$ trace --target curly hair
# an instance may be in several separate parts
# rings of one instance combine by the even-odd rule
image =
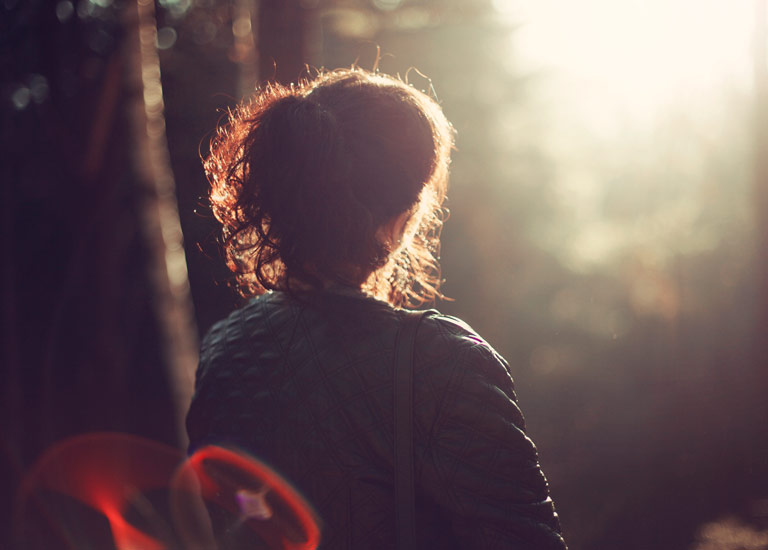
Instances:
[[[354,68],[324,72],[294,85],[269,84],[246,103],[233,110],[213,138],[204,167],[211,185],[210,198],[213,213],[223,226],[223,242],[228,266],[234,272],[239,292],[246,297],[272,290],[295,291],[309,287],[318,288],[331,284],[353,286],[397,306],[415,306],[440,296],[439,239],[454,131],[436,101],[395,77]],[[401,242],[392,243],[382,239],[380,230],[400,216],[408,216]]]

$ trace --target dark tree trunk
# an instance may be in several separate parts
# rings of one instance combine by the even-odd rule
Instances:
[[[2,417],[0,465],[0,548],[9,547],[14,528],[13,497],[25,471],[45,449],[65,438],[80,433],[105,430],[134,433],[173,445],[178,445],[178,418],[174,405],[168,352],[168,329],[158,306],[157,251],[146,228],[147,206],[156,203],[155,189],[142,183],[146,180],[134,154],[138,142],[135,103],[143,101],[144,91],[136,86],[135,47],[136,2],[96,9],[90,16],[79,16],[49,2],[5,3],[0,61],[3,88],[15,99],[2,102],[2,186],[3,232],[2,290],[3,328],[2,357]]]

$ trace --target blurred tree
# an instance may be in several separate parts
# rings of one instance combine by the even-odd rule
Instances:
[[[236,307],[238,300],[227,285],[230,278],[218,246],[218,226],[207,205],[207,183],[200,159],[207,149],[209,139],[226,109],[236,104],[240,91],[254,86],[255,82],[245,83],[241,75],[255,75],[255,68],[245,64],[257,62],[247,39],[253,34],[250,26],[251,6],[249,2],[202,2],[190,3],[168,1],[160,5],[158,12],[158,36],[167,35],[170,40],[160,44],[159,56],[166,109],[165,117],[171,166],[177,183],[178,210],[184,237],[184,244],[199,335],[203,334],[211,324]],[[235,40],[236,23],[241,28],[239,41]]]
[[[158,69],[152,58],[155,46],[154,19],[151,2],[62,2],[5,2],[2,6],[2,49],[0,55],[3,168],[3,285],[2,436],[1,547],[7,547],[14,532],[12,500],[21,475],[43,450],[62,438],[87,431],[111,430],[135,433],[172,444],[179,444],[179,418],[173,397],[189,382],[178,377],[191,358],[190,317],[185,307],[186,271],[178,256],[180,239],[173,192],[173,179],[165,159],[162,97]]]
[[[169,36],[168,43],[159,43],[164,93],[167,105],[166,120],[171,162],[176,177],[180,217],[185,236],[185,246],[193,298],[200,335],[214,322],[224,316],[241,302],[228,285],[233,280],[224,263],[218,240],[219,228],[207,204],[208,186],[197,151],[205,157],[209,140],[226,110],[252,94],[257,86],[272,81],[287,83],[297,80],[306,70],[309,30],[316,14],[312,2],[257,0],[209,0],[192,3],[175,0],[162,0],[158,16],[159,36]]]

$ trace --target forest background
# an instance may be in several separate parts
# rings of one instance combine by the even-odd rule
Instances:
[[[185,444],[180,427],[201,334],[240,303],[228,284],[199,157],[226,110],[266,81],[292,82],[320,67],[362,66],[400,75],[438,99],[458,132],[441,260],[447,297],[438,308],[465,319],[508,359],[571,549],[768,549],[768,345],[764,336],[768,327],[768,92],[765,1],[743,2],[748,10],[711,2],[686,3],[651,14],[648,2],[543,2],[550,10],[534,10],[511,0],[121,0],[4,0],[0,9],[2,148],[2,462],[0,531],[11,545],[14,494],[23,475],[46,448],[72,435],[105,430],[132,433],[179,447]],[[738,43],[744,71],[718,73],[718,55]],[[537,16],[555,29],[540,42],[528,41]],[[724,5],[731,19],[700,26]],[[713,77],[691,87],[690,67]],[[562,62],[560,70],[542,61],[543,52]],[[586,57],[598,68],[577,73]],[[677,45],[699,46],[677,58]],[[657,95],[670,87],[680,94]]]

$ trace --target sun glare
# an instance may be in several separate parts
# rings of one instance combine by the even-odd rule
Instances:
[[[496,0],[494,4],[503,15],[519,26],[512,37],[515,54],[529,70],[549,78],[555,87],[567,93],[570,109],[591,122],[596,131],[609,130],[616,123],[641,123],[655,116],[669,104],[696,102],[727,86],[749,85],[754,8],[752,0],[584,0],[577,2],[546,0],[527,2],[516,0]]]
[[[736,165],[746,163],[745,148],[738,149],[742,133],[749,131],[741,104],[751,95],[755,6],[754,0],[583,0],[579,2],[553,1],[493,0],[499,16],[511,26],[510,46],[516,70],[530,75],[542,129],[536,145],[555,168],[554,190],[570,221],[570,233],[567,239],[553,229],[542,233],[542,245],[552,250],[574,270],[589,270],[622,256],[629,250],[646,249],[663,258],[717,245],[717,234],[704,234],[696,224],[707,200],[703,190],[713,174],[705,168],[718,158],[731,158]],[[739,188],[737,169],[728,176],[731,188]],[[609,204],[617,210],[628,214],[611,216]]]

